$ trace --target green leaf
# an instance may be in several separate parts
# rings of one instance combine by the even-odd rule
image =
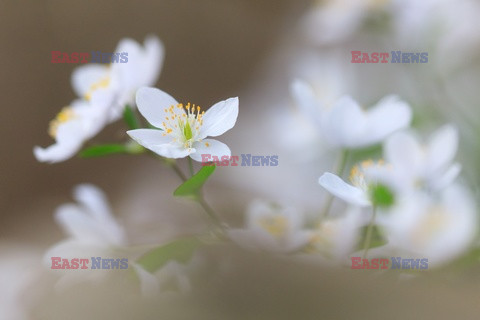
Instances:
[[[128,105],[127,105],[124,110],[123,114],[123,118],[129,129],[136,129],[140,128],[140,123],[135,113],[132,108]]]
[[[374,225],[372,231],[372,235],[370,245],[368,249],[379,247],[385,245],[387,242],[385,238],[383,236],[378,226]],[[358,243],[357,250],[363,250],[368,226],[366,226],[361,229],[360,234],[360,238]]]
[[[375,185],[370,187],[370,196],[372,203],[376,206],[387,208],[393,205],[394,203],[394,195],[390,188],[382,184],[377,184]]]
[[[94,157],[98,157],[113,154],[115,154],[130,153],[129,149],[127,146],[120,144],[106,144],[104,145],[98,145],[90,147],[87,148],[80,152],[79,156],[85,158]]]
[[[160,269],[168,262],[173,260],[182,263],[187,263],[191,258],[196,249],[202,244],[200,240],[196,238],[183,238],[171,242],[165,245],[156,248],[148,252],[138,259],[137,263],[143,267],[148,272],[152,273]]]
[[[215,170],[215,165],[211,165],[209,166],[205,166],[201,168],[198,172],[189,179],[179,186],[174,192],[174,196],[185,197],[190,197],[195,198],[199,197],[201,188],[208,178]]]

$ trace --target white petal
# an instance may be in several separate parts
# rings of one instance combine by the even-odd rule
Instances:
[[[223,156],[231,157],[231,152],[228,146],[223,143],[213,139],[205,139],[201,141],[194,143],[193,146],[197,152],[190,154],[190,156],[194,161],[202,162],[202,154],[206,154],[210,155],[211,160],[214,156],[221,160]]]
[[[175,99],[168,94],[156,88],[143,87],[136,91],[136,103],[138,108],[140,112],[145,118],[148,122],[157,127],[163,129],[163,122],[165,122],[165,117],[169,116],[164,110],[169,108],[171,105],[175,106],[179,103]],[[183,109],[174,108],[175,112],[180,113]]]
[[[80,148],[81,144],[77,143],[78,144],[60,143],[58,142],[46,148],[42,148],[36,145],[33,150],[35,156],[37,160],[41,162],[45,162],[54,163],[64,161],[74,156]]]
[[[141,145],[147,148],[151,146],[159,145],[171,143],[173,139],[171,135],[165,135],[165,131],[154,129],[137,129],[133,130],[126,131],[130,137]]]
[[[386,142],[384,146],[384,150],[386,160],[393,165],[396,170],[400,170],[404,174],[409,175],[413,177],[417,176],[422,168],[424,161],[424,152],[414,136],[408,132],[398,132],[391,136]]]
[[[457,151],[458,143],[458,132],[454,127],[450,125],[446,125],[435,132],[432,136],[429,142],[428,147],[428,157],[427,161],[428,165],[428,171],[432,174],[436,174],[438,170],[444,169],[453,159]]]
[[[212,136],[213,137],[218,136],[231,129],[235,125],[238,115],[239,101],[238,97],[234,97],[217,103],[208,109],[203,116],[203,124],[200,130],[199,139],[202,139],[208,136]]]
[[[362,138],[362,134],[365,130],[366,122],[366,116],[358,104],[358,103],[348,96],[344,96],[337,101],[333,107],[325,112],[325,115],[322,119],[322,129],[325,136],[332,145],[341,147],[354,148],[358,147],[358,141]]]
[[[290,91],[292,96],[299,108],[307,118],[313,118],[314,121],[320,121],[320,114],[322,106],[318,100],[312,87],[304,81],[297,79],[292,82],[290,87]]]
[[[76,68],[73,72],[71,78],[71,82],[73,89],[77,95],[79,97],[83,98],[90,89],[93,84],[99,81],[104,78],[108,77],[109,73],[109,69],[106,65],[98,64],[89,64]]]
[[[179,158],[183,158],[191,154],[196,152],[195,148],[191,148],[189,149],[175,143],[167,143],[169,144],[155,145],[151,145],[146,147],[159,155],[167,158],[171,158],[175,159]]]
[[[407,103],[392,95],[384,98],[369,110],[367,114],[367,124],[364,138],[363,145],[369,145],[379,143],[389,135],[397,130],[408,127],[411,121],[412,115],[411,108]]]
[[[84,214],[93,218],[95,224],[101,229],[99,238],[104,239],[109,243],[120,246],[126,243],[126,237],[125,232],[112,214],[108,202],[104,193],[98,188],[90,184],[77,185],[74,191],[74,197],[83,207],[85,211]]]
[[[78,240],[86,243],[99,244],[106,244],[107,242],[100,224],[96,222],[93,218],[86,214],[81,208],[76,205],[70,204],[65,204],[58,208],[55,214],[55,219],[65,233]]]
[[[74,199],[77,201],[93,214],[98,220],[104,220],[112,216],[108,202],[104,192],[97,187],[91,184],[80,184],[75,187],[74,192]]]
[[[457,178],[461,171],[462,167],[459,163],[455,163],[447,169],[441,176],[431,181],[431,187],[435,190],[439,190],[447,187],[453,183],[456,178]]]
[[[146,297],[150,297],[158,295],[160,291],[160,286],[157,278],[152,274],[147,271],[141,266],[135,263],[132,264],[132,265],[138,276],[140,283],[140,285],[142,296]]]
[[[151,35],[146,37],[144,44],[145,51],[144,66],[144,73],[141,85],[144,86],[153,86],[157,81],[162,68],[163,63],[165,54],[165,50],[163,44],[158,37]]]
[[[360,189],[346,183],[339,177],[331,173],[325,172],[319,179],[319,184],[331,193],[336,196],[347,202],[355,205],[363,207],[371,205],[370,201],[368,200],[366,195],[364,191]]]

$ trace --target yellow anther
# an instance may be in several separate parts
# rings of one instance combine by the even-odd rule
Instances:
[[[60,124],[64,123],[70,120],[75,116],[73,111],[71,107],[65,107],[59,112],[55,118],[50,123],[48,132],[51,137],[56,138],[57,131]]]

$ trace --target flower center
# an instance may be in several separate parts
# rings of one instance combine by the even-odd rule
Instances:
[[[288,222],[286,218],[282,216],[277,216],[273,217],[264,217],[259,219],[258,222],[259,225],[270,234],[275,237],[279,237],[285,234],[287,230],[288,224]]]
[[[52,138],[56,138],[57,132],[59,125],[68,121],[74,118],[76,116],[75,115],[72,108],[68,106],[69,107],[64,107],[57,115],[54,119],[50,121],[48,132],[49,134]]]
[[[95,91],[99,89],[108,87],[110,83],[110,77],[107,76],[107,77],[102,78],[99,80],[95,82],[90,86],[89,90],[85,93],[84,98],[85,100],[90,101],[92,96]]]
[[[180,104],[170,106],[168,109],[164,109],[166,115],[164,121],[162,122],[165,132],[163,135],[174,135],[174,140],[182,144],[186,148],[191,148],[193,143],[200,140],[198,138],[198,134],[203,123],[203,116],[206,111],[201,111],[201,107],[194,104],[187,103],[186,105]]]
[[[357,187],[363,190],[367,190],[368,188],[368,182],[365,178],[365,173],[367,169],[375,167],[381,167],[385,166],[385,164],[383,160],[379,160],[376,162],[372,160],[367,160],[358,164],[353,167],[352,167],[349,178],[352,184]]]

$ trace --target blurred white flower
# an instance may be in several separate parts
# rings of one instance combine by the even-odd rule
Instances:
[[[157,37],[147,37],[144,48],[131,39],[123,39],[119,44],[115,52],[128,53],[128,63],[113,63],[109,66],[98,64],[90,64],[77,68],[72,75],[72,86],[81,99],[75,100],[72,105],[64,108],[50,124],[49,133],[56,143],[46,148],[34,147],[34,154],[38,161],[55,163],[66,160],[76,154],[85,142],[96,135],[108,124],[119,119],[126,105],[134,106],[134,93],[140,87],[154,84],[160,72],[164,54],[163,46]]]
[[[125,63],[112,63],[108,65],[102,64],[90,64],[78,67],[73,73],[71,81],[73,88],[79,97],[88,101],[92,99],[98,94],[108,95],[109,99],[109,121],[115,121],[120,117],[124,109],[127,104],[133,107],[135,102],[135,91],[141,87],[155,85],[162,67],[164,56],[164,47],[160,40],[155,36],[148,36],[145,40],[143,47],[138,43],[132,39],[126,38],[121,40],[115,50],[115,53],[128,53],[128,61]]]
[[[115,250],[125,245],[127,241],[125,232],[122,226],[116,221],[111,212],[109,205],[103,192],[95,186],[86,184],[76,186],[74,193],[74,197],[78,204],[66,204],[59,207],[55,214],[55,219],[62,229],[69,237],[50,248],[45,254],[43,260],[45,266],[51,269],[52,263],[52,257],[59,257],[67,259],[80,258],[88,258],[95,257],[110,258],[115,254]],[[65,270],[62,278],[58,285],[61,286],[81,281],[85,278],[87,272],[89,278],[96,279],[104,275],[103,270],[93,270],[95,271],[76,269],[78,270]]]
[[[189,104],[185,105],[179,103],[172,97],[166,93],[156,88],[142,88],[137,91],[136,99],[139,111],[151,124],[161,129],[140,129],[127,131],[129,136],[143,146],[164,157],[171,158],[182,158],[188,156],[197,161],[202,161],[202,154],[207,154],[221,158],[223,156],[230,156],[231,152],[227,145],[213,139],[204,139],[208,136],[218,136],[231,129],[235,124],[238,114],[238,98],[231,98],[217,103],[206,111],[201,111],[201,107]]]
[[[388,215],[383,215],[378,221],[385,229],[385,234],[388,240],[388,246],[384,249],[389,254],[394,254],[427,258],[429,262],[429,266],[436,265],[452,260],[468,250],[474,239],[477,231],[477,215],[474,202],[467,189],[457,184],[453,184],[444,190],[435,198],[424,193],[418,193],[403,200],[391,210]]]
[[[319,129],[322,135],[331,146],[339,148],[361,148],[379,143],[395,131],[409,126],[412,115],[409,105],[395,96],[388,96],[384,98],[371,108],[365,111],[353,99],[348,96],[341,97],[330,107],[325,105],[319,100],[311,86],[304,82],[296,79],[291,86],[291,91],[294,98],[306,117],[311,118]]]
[[[38,146],[34,146],[34,155],[38,161],[54,163],[66,160],[73,156],[80,149],[84,142],[95,136],[107,123],[107,107],[103,104],[97,104],[96,100],[105,98],[98,96],[90,102],[83,100],[76,100],[72,102],[71,106],[66,107],[50,122],[49,133],[51,137],[55,139],[55,143],[47,148],[42,148]]]
[[[334,218],[330,218],[321,222],[319,226],[315,229],[313,231],[309,244],[313,250],[313,253],[319,252],[325,257],[335,261],[340,261],[344,260],[355,250],[361,225],[362,225],[361,217],[358,207],[349,207],[346,211],[344,215]]]
[[[458,132],[452,125],[445,125],[434,133],[426,144],[421,144],[412,132],[399,132],[393,135],[385,142],[384,149],[384,155],[386,160],[392,165],[394,170],[390,170],[393,175],[397,186],[405,192],[421,187],[431,190],[437,190],[445,187],[452,183],[461,171],[461,164],[452,162],[457,152],[458,142]]]
[[[134,263],[132,265],[138,276],[140,283],[140,288],[141,292],[144,297],[154,297],[160,294],[162,295],[180,293],[184,294],[191,291],[192,287],[190,278],[195,270],[200,266],[201,260],[199,255],[194,254],[190,261],[184,264],[173,260],[169,261],[161,268],[152,274],[144,269],[141,265]]]
[[[311,231],[304,230],[304,215],[295,209],[290,207],[283,207],[279,205],[257,200],[250,205],[247,212],[246,229],[233,229],[227,231],[229,237],[235,242],[242,247],[253,250],[262,250],[277,253],[286,253],[298,250],[307,245],[310,240],[312,235]]]
[[[381,161],[375,162],[368,160],[369,161],[364,161],[358,165],[354,166],[351,171],[350,178],[351,184],[349,184],[336,175],[329,172],[324,173],[318,180],[319,184],[332,194],[350,204],[362,207],[370,206],[372,204],[371,200],[370,189],[371,186],[379,180],[376,179],[383,178],[377,175],[375,180],[371,177],[370,170],[375,172],[380,171],[384,172],[383,167],[390,168]],[[389,180],[385,179],[381,182],[388,184]]]

